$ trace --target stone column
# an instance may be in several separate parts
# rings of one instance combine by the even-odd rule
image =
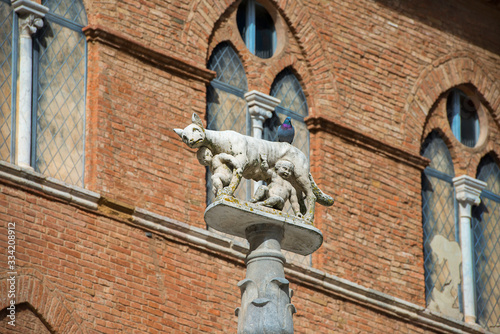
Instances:
[[[471,227],[471,206],[480,204],[480,194],[486,183],[473,178],[466,175],[462,175],[453,179],[453,183],[455,188],[457,200],[459,204],[460,230],[460,238],[462,254],[462,285],[463,295],[464,317],[466,323],[476,323],[476,311],[475,290],[474,273],[473,252],[474,252]]]
[[[246,238],[251,246],[245,262],[247,267],[246,277],[238,283],[241,293],[241,306],[237,308],[235,313],[238,317],[238,334],[293,334],[293,315],[296,311],[291,301],[292,291],[289,287],[289,283],[284,274],[284,265],[286,261],[281,249],[304,255],[310,255],[322,245],[323,237],[319,230],[299,218],[271,209],[265,208],[246,202],[241,202],[233,197],[223,196],[209,206],[205,212],[205,220],[208,226],[225,233]]]
[[[14,10],[20,17],[19,23],[20,27],[20,46],[19,53],[20,61],[19,84],[18,98],[19,108],[16,158],[17,164],[23,167],[31,168],[31,141],[32,119],[32,87],[33,83],[32,62],[32,35],[36,33],[39,28],[43,27],[43,18],[48,11],[48,8],[30,0],[18,0],[13,3]]]
[[[252,133],[254,138],[262,139],[263,131],[263,124],[267,119],[272,117],[275,107],[278,106],[281,101],[278,99],[269,95],[254,90],[245,94],[244,96],[247,102],[251,119],[252,129]],[[254,182],[255,189],[264,182],[260,181],[258,182]]]
[[[250,116],[251,116],[252,128],[253,137],[257,138],[262,139],[263,128],[263,124],[265,120],[272,117],[275,107],[278,106],[281,101],[276,98],[260,92],[254,90],[245,94],[244,96],[247,102]]]
[[[238,334],[270,333],[293,334],[293,322],[292,315],[296,312],[291,300],[291,290],[289,290],[289,282],[285,279],[284,270],[285,257],[281,252],[281,242],[283,238],[283,227],[266,223],[253,225],[247,228],[246,235],[250,245],[250,252],[245,261],[247,268],[246,278],[238,283],[241,293],[241,307],[236,309],[235,314],[239,317]]]

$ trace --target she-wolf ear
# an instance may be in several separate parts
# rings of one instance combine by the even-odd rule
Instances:
[[[195,113],[193,113],[192,118],[192,123],[201,127],[202,128],[204,128],[203,125],[201,118]]]

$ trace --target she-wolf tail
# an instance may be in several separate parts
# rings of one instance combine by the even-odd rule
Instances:
[[[317,203],[318,203],[325,206],[330,206],[334,204],[334,200],[331,196],[327,195],[321,191],[315,182],[311,174],[312,173],[309,173],[309,177],[311,184],[313,192],[317,199]]]

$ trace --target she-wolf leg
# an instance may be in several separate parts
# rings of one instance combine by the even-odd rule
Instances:
[[[317,198],[314,194],[308,175],[304,175],[297,178],[296,180],[305,195],[305,202],[307,209],[307,213],[304,215],[304,219],[309,221],[309,222],[313,223],[315,211],[315,206]]]

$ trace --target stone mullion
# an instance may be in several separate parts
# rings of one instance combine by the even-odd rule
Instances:
[[[19,17],[20,41],[20,46],[19,55],[20,59],[19,82],[18,100],[19,108],[19,115],[17,127],[17,136],[16,163],[21,166],[27,168],[33,168],[31,164],[31,150],[32,124],[32,104],[33,70],[33,61],[32,57],[33,53],[32,41],[32,37],[39,29],[43,27],[43,18],[48,11],[48,8],[32,1],[28,0],[18,0],[13,3],[14,10]]]

